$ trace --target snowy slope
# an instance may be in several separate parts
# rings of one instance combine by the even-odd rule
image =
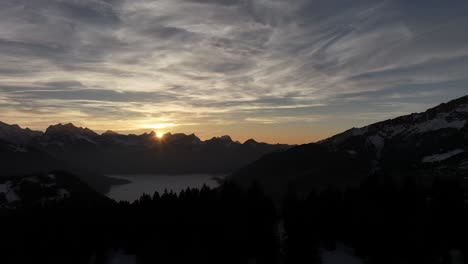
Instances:
[[[421,113],[415,113],[376,123],[360,128],[353,128],[322,141],[298,146],[282,152],[266,155],[255,162],[235,172],[230,178],[241,185],[247,187],[255,180],[269,193],[276,197],[280,197],[287,188],[294,188],[300,192],[306,193],[313,189],[325,188],[331,186],[339,188],[351,186],[356,186],[371,175],[386,175],[400,179],[409,176],[414,176],[423,181],[429,183],[436,177],[466,177],[468,173],[468,95],[440,105]]]
[[[319,143],[333,150],[344,150],[357,155],[364,155],[374,160],[373,164],[378,167],[383,165],[392,166],[399,164],[415,166],[420,163],[426,163],[427,167],[430,163],[441,162],[448,162],[456,158],[463,158],[468,150],[468,96],[460,98],[440,105],[421,113],[416,113],[380,122],[361,128],[354,128],[320,142]]]

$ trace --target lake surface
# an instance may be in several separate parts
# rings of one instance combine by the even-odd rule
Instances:
[[[136,200],[144,193],[152,195],[157,190],[161,195],[166,188],[168,191],[172,190],[177,193],[189,187],[192,188],[201,188],[205,183],[208,187],[213,188],[219,186],[219,183],[214,178],[224,178],[224,175],[202,174],[166,175],[168,174],[141,174],[137,175],[106,175],[115,178],[124,179],[130,181],[131,183],[120,185],[112,186],[110,190],[107,194],[108,197],[118,201],[129,201],[131,202]]]

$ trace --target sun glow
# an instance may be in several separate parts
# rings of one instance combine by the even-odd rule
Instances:
[[[156,132],[156,137],[160,139],[164,136],[163,132]]]
[[[145,124],[142,126],[143,128],[156,129],[163,129],[176,126],[176,124],[172,123],[157,123],[155,124]]]

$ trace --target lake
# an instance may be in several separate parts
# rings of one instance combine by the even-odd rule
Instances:
[[[166,188],[169,192],[171,190],[177,193],[189,187],[192,188],[201,188],[205,183],[208,187],[213,188],[219,186],[219,182],[214,179],[217,178],[224,178],[224,175],[204,174],[188,174],[178,175],[156,174],[140,174],[136,175],[106,175],[115,178],[128,180],[131,183],[112,186],[110,190],[107,194],[108,197],[118,201],[129,201],[131,202],[136,200],[144,193],[152,195],[157,190],[161,195]]]

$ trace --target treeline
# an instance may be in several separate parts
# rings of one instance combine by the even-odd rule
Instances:
[[[226,184],[219,190],[214,190],[204,187],[200,189],[188,189],[178,194],[167,192],[162,194],[144,195],[137,201],[132,203],[124,202],[117,203],[89,202],[84,203],[71,197],[63,201],[43,203],[42,205],[27,206],[10,211],[4,209],[0,218],[3,231],[1,238],[1,263],[107,263],[107,253],[111,249],[123,250],[127,253],[136,255],[139,263],[253,263],[279,263],[280,259],[279,239],[277,229],[277,214],[273,203],[256,186],[247,191],[243,191],[231,184]]]
[[[285,195],[283,205],[277,206],[265,195],[256,183],[248,190],[242,190],[233,184],[227,183],[215,190],[204,187],[200,189],[188,189],[178,194],[167,192],[162,194],[144,195],[136,202],[84,202],[71,197],[61,201],[54,201],[10,210],[4,209],[0,211],[2,231],[0,253],[2,263],[107,263],[108,250],[115,249],[136,255],[138,263],[301,263],[320,263],[320,248],[334,249],[339,242],[355,249],[356,254],[368,263],[457,263],[455,258],[467,256],[467,217],[464,205],[463,190],[457,180],[436,180],[431,187],[424,187],[412,178],[397,183],[384,176],[373,176],[358,188],[343,191],[330,189],[310,193],[307,197],[298,197],[292,190]]]
[[[285,229],[288,236],[287,243],[289,253],[288,260],[292,263],[320,263],[318,252],[319,247],[333,250],[338,242],[353,247],[356,255],[364,259],[366,263],[386,264],[395,263],[463,263],[468,263],[468,225],[464,199],[464,192],[460,181],[456,179],[437,179],[429,186],[425,186],[414,178],[408,177],[401,182],[397,182],[384,175],[372,176],[358,188],[342,191],[328,189],[319,193],[313,192],[303,199],[298,199],[291,191],[285,199],[284,216]]]

